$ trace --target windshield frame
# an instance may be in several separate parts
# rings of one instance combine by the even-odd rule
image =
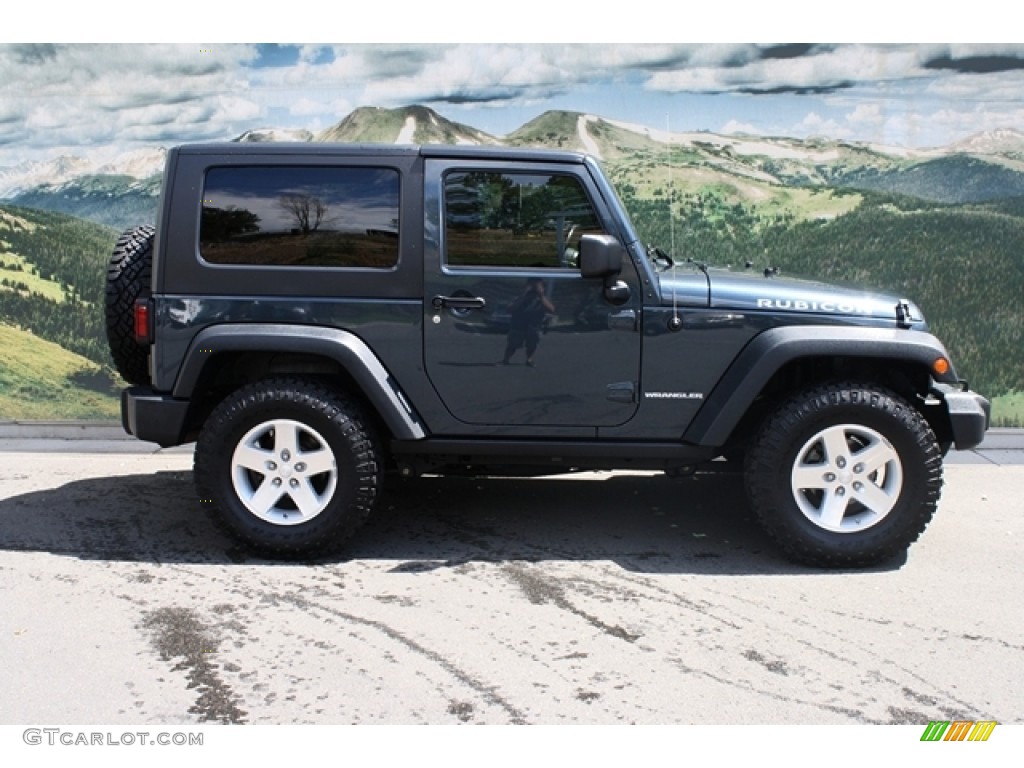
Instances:
[[[583,161],[589,173],[608,207],[615,224],[619,229],[619,235],[640,275],[646,300],[655,303],[660,302],[660,282],[658,274],[647,254],[646,249],[640,242],[639,237],[626,208],[614,187],[610,182],[597,159],[590,155],[585,155]]]

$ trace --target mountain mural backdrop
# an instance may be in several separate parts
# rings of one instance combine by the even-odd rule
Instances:
[[[362,107],[323,131],[251,129],[233,140],[262,141],[484,144],[577,150],[600,158],[644,239],[685,258],[736,268],[772,266],[788,273],[890,290],[917,300],[973,387],[996,399],[996,423],[1023,426],[1024,410],[1024,133],[1009,129],[980,134],[951,146],[919,150],[826,139],[803,140],[700,132],[676,133],[581,113],[557,111],[543,113],[507,135],[498,136],[452,121],[424,105],[393,109]],[[154,223],[165,149],[153,146],[98,165],[85,158],[70,156],[0,168],[0,342],[6,352],[0,366],[0,418],[114,418],[118,383],[106,351],[101,316],[105,263],[119,230],[142,223]]]

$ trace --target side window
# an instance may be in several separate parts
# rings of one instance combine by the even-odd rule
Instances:
[[[572,268],[576,266],[579,238],[586,232],[603,232],[600,222],[582,185],[575,176],[562,174],[477,171],[456,171],[446,175],[444,187],[446,261],[449,266]]]
[[[399,208],[400,176],[396,169],[357,167],[245,167],[213,167],[206,173],[200,225],[200,254],[208,263],[274,266],[363,268],[392,268],[399,259]]]

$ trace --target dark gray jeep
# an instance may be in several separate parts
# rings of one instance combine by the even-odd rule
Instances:
[[[977,446],[987,429],[989,404],[959,381],[944,346],[928,332],[921,310],[906,299],[798,281],[677,263],[657,248],[643,248],[620,201],[594,159],[575,153],[451,147],[220,144],[183,146],[168,154],[157,226],[132,229],[118,241],[108,273],[107,324],[113,357],[131,386],[122,395],[123,422],[128,433],[166,447],[196,440],[195,473],[201,500],[229,530],[259,551],[282,557],[326,552],[350,536],[372,511],[387,473],[553,474],[588,469],[741,470],[752,506],[771,537],[795,561],[823,566],[864,566],[904,552],[926,527],[939,500],[944,452]]]

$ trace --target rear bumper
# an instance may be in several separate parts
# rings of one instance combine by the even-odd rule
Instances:
[[[173,398],[168,395],[158,394],[148,387],[132,387],[122,391],[121,400],[122,426],[126,432],[142,440],[156,443],[163,447],[179,445],[185,442],[184,436],[189,406],[189,401]]]
[[[968,450],[977,446],[982,442],[990,421],[990,402],[982,396],[970,390],[960,391],[948,386],[938,386],[937,393],[943,401],[949,418],[954,447],[958,450]]]

